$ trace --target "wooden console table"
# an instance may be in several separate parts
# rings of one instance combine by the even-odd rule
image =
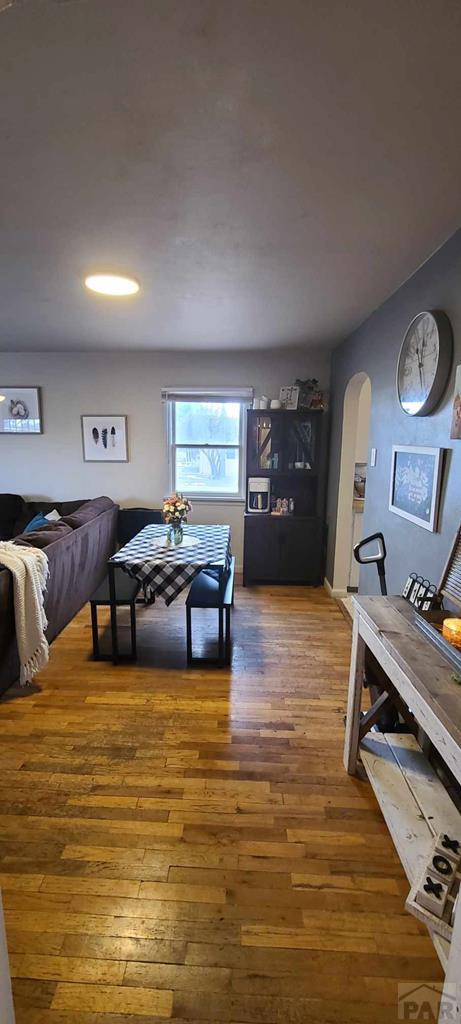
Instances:
[[[414,626],[414,608],[402,598],[355,596],[354,601],[354,619],[344,758],[345,769],[351,774],[356,773],[360,758],[376,796],[410,883],[414,882],[422,870],[435,835],[443,831],[459,837],[461,833],[461,816],[415,738],[408,734],[369,732],[388,702],[394,701],[410,708],[418,724],[449,767],[457,781],[461,786],[461,687],[451,678],[453,670],[444,658]],[[458,905],[451,944],[432,933],[434,944],[446,973],[445,982],[447,994],[452,989],[448,987],[458,984],[455,1022],[461,1022],[461,907]],[[361,715],[365,654],[368,647],[389,679],[389,689],[369,711]]]

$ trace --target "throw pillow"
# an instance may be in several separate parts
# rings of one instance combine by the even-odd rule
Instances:
[[[43,512],[38,512],[33,518],[25,527],[23,532],[28,533],[32,532],[40,528],[40,527],[48,525],[48,520]]]
[[[61,519],[61,516],[57,509],[54,509],[45,515],[45,519],[49,522],[53,522],[57,521]]]

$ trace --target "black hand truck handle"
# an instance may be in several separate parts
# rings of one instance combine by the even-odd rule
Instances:
[[[354,546],[353,552],[356,560],[359,564],[376,564],[379,576],[381,594],[386,597],[387,591],[384,562],[387,554],[383,533],[378,532],[365,538]],[[378,550],[368,555],[362,555],[362,549],[374,541],[376,541]]]

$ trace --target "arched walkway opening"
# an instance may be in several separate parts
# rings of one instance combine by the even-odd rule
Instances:
[[[353,547],[362,537],[363,510],[365,498],[361,500],[358,493],[354,494],[354,478],[357,480],[357,492],[361,489],[358,484],[361,474],[366,478],[368,455],[368,442],[371,405],[371,381],[366,373],[362,372],[353,375],[346,388],[344,399],[340,472],[338,496],[333,584],[333,590],[336,596],[344,596],[349,590],[358,588],[358,567],[353,558]]]

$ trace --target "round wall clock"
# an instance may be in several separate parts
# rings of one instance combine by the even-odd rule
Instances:
[[[451,367],[453,344],[451,325],[447,315],[440,311],[425,311],[419,313],[411,322],[404,336],[397,367],[397,393],[402,410],[409,415],[427,415],[435,408],[442,396],[447,383]]]

